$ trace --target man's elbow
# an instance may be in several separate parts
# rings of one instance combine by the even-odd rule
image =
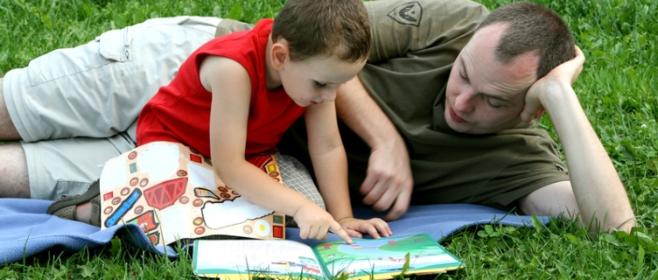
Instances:
[[[629,233],[631,232],[632,228],[636,226],[636,220],[635,215],[631,213],[631,215],[621,215],[610,220],[608,224],[610,225],[604,230],[608,232],[619,231],[623,231]]]
[[[614,214],[609,214],[603,217],[598,217],[594,216],[591,220],[590,218],[589,223],[584,223],[583,227],[587,228],[590,233],[596,235],[600,233],[609,233],[617,231],[623,231],[629,233],[631,232],[632,228],[636,226],[636,220],[634,214],[612,213]]]

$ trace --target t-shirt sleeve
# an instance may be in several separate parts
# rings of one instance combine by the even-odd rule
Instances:
[[[443,135],[434,139],[436,144],[424,146],[426,150],[432,150],[419,156],[412,156],[412,168],[416,185],[414,189],[413,203],[474,203],[487,205],[499,208],[513,208],[518,200],[540,188],[557,182],[569,180],[568,171],[562,160],[558,147],[545,130],[538,128],[504,130],[497,134],[478,136]]]
[[[507,135],[501,133],[501,137],[524,139],[509,149],[506,155],[508,159],[504,167],[486,184],[491,191],[484,203],[499,207],[508,208],[515,207],[518,200],[543,187],[557,182],[570,180],[567,168],[561,158],[561,154],[555,142],[547,134],[543,129],[537,128],[533,129],[520,129],[518,133],[513,130]],[[523,133],[527,131],[537,131],[537,134]]]
[[[390,0],[369,1],[365,3],[369,13],[372,36],[372,48],[369,59],[369,63],[375,63],[393,58],[414,55],[430,46],[434,46],[443,42],[451,42],[457,38],[464,37],[466,42],[479,23],[488,12],[482,5],[469,1],[445,0],[414,0],[410,1]],[[464,45],[457,45],[458,50]]]

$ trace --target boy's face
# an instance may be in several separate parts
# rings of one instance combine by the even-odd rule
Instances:
[[[279,72],[281,83],[287,93],[297,105],[304,107],[328,101],[335,100],[337,88],[342,84],[350,80],[362,69],[365,64],[365,59],[355,62],[350,62],[342,60],[334,56],[328,56],[320,55],[297,61],[286,60],[282,68]]]
[[[454,130],[461,133],[478,134],[493,133],[518,126],[521,122],[520,115],[524,105],[525,92],[536,81],[535,74],[538,64],[538,57],[531,53],[523,54],[504,64],[496,60],[494,51],[505,28],[504,24],[495,24],[479,30],[462,50],[452,67],[446,90],[444,118],[449,126]]]

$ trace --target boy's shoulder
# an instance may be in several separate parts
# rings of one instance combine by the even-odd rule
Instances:
[[[245,76],[234,76],[238,73],[246,73],[251,84],[252,88],[259,88],[259,84],[263,83],[260,78],[265,71],[264,59],[273,21],[271,19],[258,21],[253,29],[230,33],[220,37],[214,38],[198,49],[195,55],[195,60],[202,80],[208,81],[215,80],[219,74],[224,78],[231,75],[236,81]]]

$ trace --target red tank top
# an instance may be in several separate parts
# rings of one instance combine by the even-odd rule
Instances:
[[[258,22],[253,30],[235,33],[209,41],[191,54],[181,66],[176,76],[167,86],[161,87],[155,96],[146,104],[139,116],[137,128],[137,144],[141,145],[155,141],[163,141],[178,142],[186,145],[207,157],[210,157],[209,128],[212,94],[203,88],[199,76],[200,65],[206,56],[220,56],[229,58],[241,64],[248,72],[251,82],[251,97],[248,121],[245,157],[249,159],[259,154],[272,153],[285,131],[305,112],[304,108],[296,105],[281,87],[268,91],[266,84],[265,50],[272,27],[272,19],[266,19]]]

